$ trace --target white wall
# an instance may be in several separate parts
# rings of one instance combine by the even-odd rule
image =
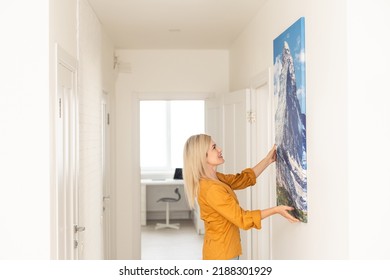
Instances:
[[[389,258],[389,225],[385,222],[390,212],[386,199],[389,195],[390,189],[386,175],[386,165],[380,165],[381,159],[389,157],[389,148],[384,144],[389,142],[389,112],[385,107],[389,98],[380,81],[386,81],[388,56],[369,56],[381,50],[385,54],[389,43],[382,35],[387,33],[385,27],[389,23],[383,12],[389,9],[387,1],[370,2],[369,6],[378,7],[369,9],[366,1],[344,1],[302,0],[292,1],[275,0],[267,1],[264,7],[242,33],[232,46],[230,54],[230,89],[235,90],[249,86],[251,78],[272,65],[273,52],[272,48],[274,39],[300,17],[304,16],[306,21],[307,135],[308,163],[308,224],[291,224],[277,217],[272,218],[272,259],[338,259],[361,258]],[[376,143],[370,144],[374,138]]]
[[[105,33],[87,0],[74,0],[70,1],[52,0],[50,4],[50,38],[51,64],[54,68],[54,43],[58,44],[71,55],[78,60],[78,91],[79,113],[79,215],[79,226],[86,226],[86,231],[80,234],[80,246],[82,250],[80,256],[85,259],[103,259],[102,210],[102,190],[101,117],[101,100],[103,89],[111,95],[114,95],[114,86],[115,76],[112,68],[114,48],[109,38]],[[53,94],[55,91],[53,68],[50,72]]]
[[[231,48],[231,90],[247,86],[250,78],[273,65],[273,40],[300,17],[305,16],[306,32],[307,132],[308,168],[307,172],[308,184],[308,224],[291,224],[277,216],[271,218],[272,241],[271,246],[271,258],[276,259],[343,259],[348,257],[348,212],[347,157],[347,85],[345,81],[347,68],[346,55],[346,8],[345,1],[318,1],[302,0],[291,2],[279,0],[268,1],[261,11],[241,35]]]
[[[118,81],[121,84],[127,82],[126,91],[153,92],[206,92],[221,93],[226,92],[228,79],[228,50],[117,50],[116,53],[120,62],[126,63],[130,63],[131,71],[129,75],[124,74],[120,75]]]
[[[117,259],[140,258],[140,244],[133,240],[140,240],[140,227],[136,226],[140,224],[140,206],[139,202],[140,192],[140,166],[134,163],[139,161],[139,152],[136,147],[139,143],[139,136],[134,133],[137,123],[136,117],[137,113],[133,95],[137,93],[187,93],[210,93],[221,94],[228,91],[228,51],[224,50],[118,50],[117,54],[120,61],[131,65],[131,73],[119,73],[116,85],[116,140],[117,158],[116,162],[117,170],[117,210],[118,215],[117,232]]]
[[[116,154],[115,135],[116,126],[115,111],[115,83],[117,74],[113,66],[114,55],[115,51],[114,46],[110,38],[102,25],[102,89],[108,94],[107,107],[108,112],[110,115],[110,122],[108,130],[109,136],[109,143],[107,143],[109,151],[109,155],[106,159],[107,163],[109,166],[109,173],[105,175],[108,179],[110,191],[110,220],[110,247],[109,258],[116,258],[116,237],[115,233],[116,225],[116,213],[115,209],[116,199],[115,187],[116,185],[115,168],[116,162],[115,158]]]
[[[86,226],[86,231],[82,233],[82,242],[80,245],[85,249],[82,254],[85,259],[103,259],[102,242],[103,238],[102,225],[102,199],[103,195],[102,188],[102,158],[101,149],[102,145],[101,132],[101,110],[102,86],[101,42],[101,26],[95,14],[94,14],[87,1],[80,1],[79,12],[79,75],[78,86],[80,146],[79,195],[80,202],[79,207],[80,226]]]
[[[50,50],[52,53],[54,49],[53,45],[56,43],[60,45],[62,49],[75,58],[77,58],[77,8],[78,0],[71,0],[67,1],[59,0],[49,0],[50,18],[49,24],[50,40]],[[54,53],[50,56],[54,59]],[[38,9],[35,7],[34,11]],[[49,73],[52,75],[53,73]]]
[[[80,76],[79,93],[81,104],[81,139],[80,168],[82,195],[84,199],[81,203],[87,229],[84,247],[84,257],[90,259],[102,259],[101,208],[101,197],[98,190],[101,185],[100,166],[100,96],[103,88],[113,94],[115,76],[112,68],[114,47],[104,32],[86,0],[68,0],[32,1],[20,0],[1,4],[0,15],[1,42],[8,42],[0,45],[1,75],[0,91],[2,99],[0,103],[0,168],[1,172],[0,183],[2,201],[0,205],[1,234],[0,245],[0,259],[49,259],[55,257],[54,245],[51,240],[51,226],[54,210],[51,201],[54,196],[52,192],[55,188],[54,163],[54,127],[53,120],[55,84],[55,44],[58,43],[67,53],[76,58],[80,57]],[[78,24],[78,3],[80,3],[80,26]],[[79,26],[80,30],[80,49],[78,49],[78,30]],[[101,79],[103,71],[106,78]]]
[[[79,47],[78,51],[79,67],[78,94],[79,99],[80,161],[80,170],[79,187],[80,203],[79,207],[80,213],[80,225],[87,228],[82,234],[83,259],[103,259],[103,234],[102,230],[103,208],[102,202],[103,198],[102,147],[102,131],[101,106],[103,90],[107,92],[110,96],[114,94],[114,83],[115,77],[113,67],[113,60],[114,48],[109,38],[105,33],[97,17],[86,0],[81,0],[79,3]]]
[[[348,122],[349,186],[350,252],[350,257],[356,259],[390,259],[390,227],[389,223],[390,205],[388,198],[390,197],[389,165],[390,153],[390,112],[389,108],[390,100],[390,93],[386,83],[388,79],[390,60],[390,56],[386,54],[390,48],[390,42],[387,35],[390,24],[390,19],[388,13],[390,9],[390,1],[376,0],[370,2],[358,0],[360,1],[348,1],[348,58],[349,62],[348,75]]]
[[[50,124],[50,159],[51,185],[50,192],[51,206],[51,225],[56,224],[56,207],[55,203],[56,197],[55,189],[56,184],[55,171],[56,173],[55,145],[54,130],[55,132],[54,119],[54,109],[57,104],[57,100],[55,95],[56,91],[56,76],[55,78],[56,61],[55,52],[57,44],[66,52],[75,59],[77,58],[77,0],[66,1],[58,0],[51,0],[49,3],[49,26],[47,27],[49,30],[49,72],[49,81],[50,87],[49,102],[50,114],[49,118]],[[51,236],[52,240],[51,244],[55,244],[56,240],[56,232],[53,226]],[[57,253],[55,247],[51,246],[51,258],[56,258]]]
[[[0,259],[50,259],[50,193],[49,120],[49,59],[48,55],[49,37],[49,8],[48,1],[36,1],[20,0],[1,3],[0,16],[0,59],[1,63],[0,72],[1,81],[0,86],[0,175],[0,190],[1,194],[0,211]]]

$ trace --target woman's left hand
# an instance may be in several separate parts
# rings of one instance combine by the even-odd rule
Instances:
[[[252,168],[257,178],[270,164],[271,164],[276,161],[277,156],[276,151],[277,146],[275,144],[272,148],[264,158],[256,165]]]
[[[272,163],[276,161],[277,155],[277,146],[274,144],[272,148],[268,153],[266,157],[269,161],[269,163]]]

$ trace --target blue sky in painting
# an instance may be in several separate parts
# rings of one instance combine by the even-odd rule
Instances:
[[[305,90],[306,86],[305,75],[305,32],[305,22],[303,17],[298,20],[285,31],[277,37],[274,41],[273,49],[274,53],[274,58],[273,62],[275,66],[278,56],[281,56],[285,40],[288,44],[294,61],[295,76],[296,75],[297,92],[298,98],[301,104],[302,113],[306,113],[306,94]]]

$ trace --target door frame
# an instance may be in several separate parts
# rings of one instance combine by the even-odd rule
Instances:
[[[68,53],[57,44],[55,44],[55,55],[54,84],[55,90],[53,114],[53,134],[54,144],[52,176],[54,179],[54,187],[51,193],[51,259],[60,259],[64,258],[71,259],[79,259],[79,254],[74,245],[77,240],[77,231],[74,231],[74,226],[78,226],[78,184],[79,156],[78,149],[79,145],[78,140],[79,139],[78,130],[77,79],[78,64],[76,59]],[[72,76],[72,99],[69,103],[62,97],[61,93],[58,89],[59,85],[59,65],[70,71]],[[64,184],[64,178],[60,178],[62,174],[59,170],[64,162],[69,165],[69,175],[65,180],[69,180],[72,186],[69,190],[66,186],[65,197],[61,197],[60,192],[61,184]],[[64,148],[63,142],[64,134],[64,130],[70,128],[68,141],[70,153],[72,158],[70,162],[64,161],[62,153]],[[60,205],[65,205],[64,211],[68,221],[66,224],[67,229],[64,237],[60,233]],[[69,106],[71,114],[71,124],[65,128],[63,122],[64,105]],[[68,252],[64,256],[61,252],[62,249]]]
[[[248,88],[227,93],[223,96],[222,100],[223,137],[222,146],[224,157],[228,160],[222,165],[223,169],[223,173],[233,174],[241,171],[248,167],[252,167],[251,157],[252,153],[251,148],[251,136],[253,132],[254,123],[251,119],[252,114],[251,101],[251,92],[249,88]],[[240,229],[241,242],[242,248],[242,254],[240,258],[248,260],[252,259],[251,253],[252,239],[251,230],[246,230]],[[251,188],[247,188],[236,192],[240,205],[243,209],[251,209]]]
[[[254,133],[251,134],[251,161],[252,165],[256,164],[265,156],[265,152],[272,147],[275,141],[275,124],[274,120],[275,110],[273,91],[273,82],[272,67],[269,67],[251,79],[250,85],[251,97],[251,109],[255,114],[255,124]],[[271,179],[275,177],[275,167],[271,165],[264,172],[256,185],[251,188],[251,203],[253,208],[259,208],[263,209],[268,208],[274,205],[275,189],[275,182]],[[252,231],[251,244],[248,244],[252,249],[251,255],[252,259],[272,259],[272,217],[262,221],[262,229],[259,231]],[[262,106],[261,103],[262,98],[258,97],[257,89],[264,88],[267,92],[267,102],[266,106],[267,116],[267,123],[266,140],[261,134],[261,122],[257,120],[261,117]],[[260,179],[264,185],[260,187]],[[261,140],[265,140],[264,144]],[[268,186],[267,189],[263,187]]]
[[[214,97],[216,94],[209,92],[184,92],[134,92],[131,96],[131,106],[132,114],[131,127],[134,132],[133,135],[140,135],[140,101],[143,100],[205,100]],[[141,259],[141,202],[140,204],[141,196],[141,185],[140,156],[139,153],[137,155],[133,155],[131,160],[132,162],[132,173],[133,175],[131,181],[130,186],[139,186],[132,191],[131,202],[133,212],[130,218],[133,231],[136,230],[137,232],[129,234],[130,242],[132,244],[138,244],[133,248],[134,252],[131,253],[134,259]],[[139,137],[131,142],[131,150],[140,152],[140,142]]]
[[[101,108],[102,141],[102,187],[103,219],[103,242],[102,246],[104,253],[104,259],[108,260],[113,259],[113,246],[112,242],[114,234],[113,221],[114,212],[113,197],[113,190],[111,182],[112,179],[111,174],[111,128],[110,126],[111,122],[110,118],[111,118],[111,106],[110,94],[104,90],[102,91]]]

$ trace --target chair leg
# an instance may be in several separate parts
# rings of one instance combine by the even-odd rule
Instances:
[[[177,223],[171,224],[169,222],[170,217],[169,216],[169,202],[166,202],[166,222],[165,224],[159,223],[157,223],[155,229],[170,228],[177,229],[181,228],[178,226],[181,224]]]
[[[169,202],[167,202],[166,205],[166,224],[169,224]]]

